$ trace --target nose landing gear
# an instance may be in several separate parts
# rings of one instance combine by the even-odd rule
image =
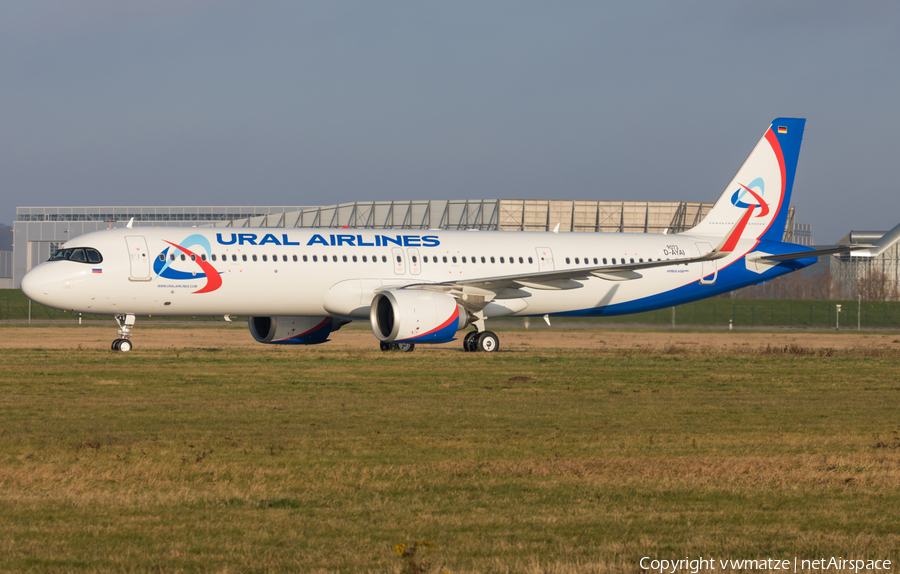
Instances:
[[[117,314],[115,318],[119,327],[117,334],[121,337],[113,341],[110,348],[114,351],[127,352],[132,350],[133,346],[130,338],[132,335],[131,331],[135,322],[135,315],[125,315]]]

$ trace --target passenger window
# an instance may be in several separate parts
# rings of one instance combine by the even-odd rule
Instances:
[[[466,263],[467,261],[465,256],[461,256],[463,257],[461,259],[462,263]]]
[[[633,264],[635,262],[633,257],[632,259],[631,257],[630,262],[631,263]]]
[[[384,255],[382,255],[382,262],[386,262],[387,260],[386,256]],[[374,257],[373,259],[375,259]]]
[[[247,255],[243,254],[245,255],[242,255],[242,261],[245,262],[247,261]]]
[[[575,264],[579,264],[579,258],[576,257],[575,260]]]
[[[565,262],[568,264],[570,264],[570,260],[567,256],[567,258],[565,258]]]
[[[283,255],[282,258],[283,256],[283,261],[286,262],[288,260],[287,255]],[[296,256],[294,256],[295,258],[294,260],[296,261]]]
[[[201,254],[201,260],[206,262],[207,258],[206,254]]]
[[[598,264],[598,258],[594,257],[596,258],[593,258],[593,262],[595,265]]]
[[[363,255],[362,258],[362,262],[367,262],[367,256]]]
[[[255,255],[252,255],[252,259],[255,263],[257,260],[257,255],[253,254]]]
[[[447,263],[448,260],[446,256],[443,256],[442,259],[444,263]]]
[[[398,255],[396,258],[397,262],[400,263],[402,261],[401,256]]]
[[[267,257],[264,253],[262,256],[262,260],[265,261],[267,261]]]
[[[490,261],[492,264],[495,263],[495,259],[492,255],[490,258]]]
[[[500,262],[501,264],[505,263],[504,257],[501,256],[500,258]]]
[[[528,263],[531,264],[533,263],[533,259],[532,257],[528,257]]]
[[[338,260],[336,255],[334,255],[332,256],[333,262],[337,262],[337,260]]]
[[[524,261],[522,257],[519,257],[519,262],[520,264],[524,263]]]
[[[308,256],[303,254],[302,259],[304,262],[308,262]]]
[[[454,256],[452,258],[452,263],[457,263],[457,258],[458,257]]]
[[[483,256],[479,259],[481,259],[481,263],[486,263],[486,260],[484,256]]]
[[[616,263],[616,258],[612,258],[612,264],[615,265]]]
[[[423,256],[423,262],[428,262],[428,256],[426,255],[427,256]]]
[[[317,262],[317,257],[318,256],[314,255],[312,257],[313,262]]]
[[[608,259],[604,258],[603,257],[602,262],[605,266],[607,264],[607,260]]]
[[[413,263],[416,263],[417,262],[417,258],[416,256],[412,256],[412,258],[411,258]]]
[[[180,256],[181,261],[185,261],[186,259],[185,253],[184,255],[183,252]]]
[[[165,259],[165,257],[163,253],[160,253],[159,255],[159,259],[160,261],[164,261]]]
[[[298,259],[297,255],[294,255],[292,256],[293,262],[297,262],[298,260]]]
[[[355,262],[357,262],[357,256],[355,255],[352,256],[352,261]]]
[[[343,255],[342,257],[342,261],[345,262],[349,261],[348,260],[346,255]]]
[[[476,257],[472,256],[474,257],[471,257],[471,261],[474,265],[476,262]]]
[[[212,254],[211,257],[212,261],[216,261],[217,259],[215,254]]]
[[[192,254],[190,257],[192,261],[196,261],[197,260],[196,255],[197,254]]]
[[[237,257],[236,254],[233,254],[232,257],[232,261],[237,261]]]
[[[640,258],[639,261],[641,263],[643,263],[643,258]]]

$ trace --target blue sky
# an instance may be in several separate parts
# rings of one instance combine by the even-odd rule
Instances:
[[[817,242],[832,242],[851,229],[887,229],[900,221],[891,168],[900,158],[900,4],[887,2],[623,2],[218,2],[195,0],[158,0],[154,2],[0,0],[0,222],[12,223],[17,205],[309,205],[361,200],[472,198],[533,198],[715,201],[771,120],[780,115],[809,118],[793,198],[798,221],[811,223]]]

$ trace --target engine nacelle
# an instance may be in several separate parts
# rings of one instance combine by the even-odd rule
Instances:
[[[377,294],[371,303],[370,318],[373,330],[377,338],[384,342],[442,343],[453,339],[457,331],[466,327],[469,323],[469,314],[457,301],[454,297],[436,292],[420,290],[389,290]]]
[[[256,342],[271,344],[296,344],[307,345],[324,343],[332,331],[336,331],[342,324],[335,325],[335,320],[330,317],[248,317],[248,325],[251,333]]]

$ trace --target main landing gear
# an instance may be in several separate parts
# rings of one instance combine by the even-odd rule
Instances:
[[[120,337],[112,342],[111,349],[115,351],[127,352],[132,350],[133,346],[130,338],[132,335],[131,331],[135,322],[135,315],[114,315],[120,330],[116,331]]]
[[[380,348],[383,352],[396,350],[402,352],[412,352],[415,348],[415,343],[387,343],[382,341],[380,344]]]
[[[499,338],[494,332],[488,331],[471,331],[464,336],[463,345],[464,352],[496,352],[499,348]]]

